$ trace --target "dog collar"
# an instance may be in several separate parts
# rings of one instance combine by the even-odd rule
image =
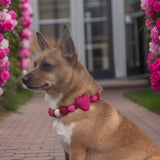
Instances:
[[[80,97],[76,98],[75,103],[76,104],[72,104],[68,106],[61,106],[61,107],[54,110],[54,109],[49,108],[48,113],[51,117],[60,118],[62,116],[64,116],[71,112],[73,112],[77,109],[79,108],[83,110],[84,111],[88,111],[90,108],[90,102],[95,102],[100,98],[100,94],[99,91],[96,95],[92,96],[90,96],[86,93],[84,94]]]

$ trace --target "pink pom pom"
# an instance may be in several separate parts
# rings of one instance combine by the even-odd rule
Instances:
[[[48,113],[50,116],[55,117],[56,117],[53,109],[49,108]]]
[[[91,97],[91,101],[94,102],[98,100],[96,99],[98,99],[96,95]]]
[[[68,105],[68,111],[72,112],[75,111],[75,106],[74,105],[70,105],[69,107]]]

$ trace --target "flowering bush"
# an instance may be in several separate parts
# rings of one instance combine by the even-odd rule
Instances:
[[[25,69],[28,65],[29,67],[30,61],[31,60],[27,57],[29,57],[31,53],[30,52],[30,42],[32,38],[32,30],[33,28],[31,22],[32,24],[32,16],[31,18],[32,12],[31,1],[29,0],[21,0],[22,2],[21,8],[22,10],[21,25],[22,23],[23,29],[22,29],[20,34],[22,45],[22,49],[19,50],[19,54],[21,55],[21,63],[20,67],[23,69]]]
[[[150,32],[151,36],[151,41],[149,44],[149,51],[148,58],[146,62],[147,62],[149,71],[152,72],[151,82],[153,87],[155,91],[160,92],[160,0],[141,0],[141,7],[144,11],[145,9],[146,16],[146,20],[145,24],[147,28]]]
[[[20,76],[21,76],[22,72],[22,70],[26,68],[30,63],[30,59],[29,58],[30,54],[31,54],[29,49],[30,47],[30,43],[32,36],[32,24],[31,26],[32,18],[32,14],[31,1],[29,0],[15,0],[11,2],[11,0],[0,0],[0,86],[0,95],[4,94],[2,93],[4,88],[5,91],[9,90],[12,86],[17,86],[13,84],[17,84]],[[8,86],[4,84],[7,82]],[[1,88],[3,85],[3,89],[2,88]]]

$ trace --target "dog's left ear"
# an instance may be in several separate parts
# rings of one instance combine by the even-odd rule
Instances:
[[[63,31],[62,36],[60,40],[60,44],[59,42],[58,48],[60,49],[62,55],[71,65],[75,65],[77,61],[78,57],[78,55],[73,41],[70,35],[70,33],[66,25],[65,24]]]
[[[45,49],[51,49],[52,48],[49,44],[45,38],[40,32],[36,32],[37,39],[40,47],[43,52]]]

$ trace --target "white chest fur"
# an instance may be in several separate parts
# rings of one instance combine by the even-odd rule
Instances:
[[[71,137],[73,133],[73,129],[75,125],[76,124],[72,123],[68,126],[66,126],[62,123],[58,122],[58,120],[55,120],[53,124],[53,127],[56,133],[56,136],[57,134],[59,140],[65,151],[69,154],[69,151],[68,146],[70,145],[71,141]]]
[[[58,97],[54,97],[48,94],[46,94],[45,97],[45,99],[48,103],[50,108],[55,109],[57,108],[57,105],[58,103],[61,99],[63,95],[61,93]]]

